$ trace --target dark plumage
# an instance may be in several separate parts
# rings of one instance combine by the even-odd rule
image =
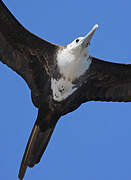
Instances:
[[[92,61],[90,67],[86,73],[86,76],[80,78],[75,82],[79,85],[78,81],[83,82],[73,94],[64,100],[60,102],[58,102],[53,99],[51,87],[51,77],[59,79],[60,75],[57,65],[56,58],[56,54],[59,49],[64,47],[52,44],[36,36],[25,29],[14,17],[9,11],[6,7],[1,0],[0,1],[0,61],[7,65],[15,71],[25,80],[29,87],[31,91],[31,95],[34,106],[38,109],[38,115],[33,129],[26,148],[19,173],[19,178],[22,180],[24,176],[27,166],[32,167],[39,162],[51,136],[57,122],[60,117],[65,114],[74,110],[79,107],[83,103],[89,101],[108,101],[127,102],[131,101],[131,64],[120,64],[107,62],[103,61],[91,56],[89,57]]]

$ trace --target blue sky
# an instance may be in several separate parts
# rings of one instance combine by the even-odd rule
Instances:
[[[52,137],[47,149],[40,163],[32,169],[28,169],[24,180],[52,180],[63,179],[61,180],[73,179],[78,180],[82,179],[95,180],[131,180],[131,118],[130,114],[131,110],[131,103],[116,103],[94,102],[87,102],[74,112],[67,115],[61,118],[58,123]],[[131,0],[112,0],[108,1],[102,0],[54,0],[39,0],[35,1],[29,0],[4,0],[5,3],[15,16],[27,29],[41,37],[57,44],[67,44],[77,37],[82,36],[89,32],[93,25],[99,23],[99,28],[96,32],[91,43],[90,50],[91,55],[107,60],[116,62],[131,63],[131,23],[130,19],[131,15]],[[0,64],[0,117],[1,121],[0,130],[0,139],[1,143],[0,150],[0,179],[6,180],[17,179],[17,175],[26,144],[37,115],[37,111],[31,102],[30,91],[22,78],[4,65]]]

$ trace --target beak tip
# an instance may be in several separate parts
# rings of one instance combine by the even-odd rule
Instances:
[[[94,27],[94,29],[98,29],[99,25],[98,27],[98,24],[95,24]]]

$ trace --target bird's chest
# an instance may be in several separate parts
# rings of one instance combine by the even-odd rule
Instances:
[[[66,57],[61,56],[57,58],[58,68],[61,76],[59,79],[51,78],[51,87],[53,95],[53,99],[58,102],[65,100],[67,98],[77,90],[82,83],[82,82],[78,84],[76,83],[75,83],[77,79],[79,79],[88,69],[91,63],[90,59],[84,58],[86,59],[78,59],[76,60],[74,56],[68,55],[66,55]]]

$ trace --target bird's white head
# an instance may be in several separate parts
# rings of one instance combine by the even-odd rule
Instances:
[[[68,51],[69,51],[73,54],[74,54],[78,57],[80,55],[84,54],[86,56],[88,53],[88,49],[89,45],[94,33],[98,27],[97,23],[85,37],[80,37],[74,40],[74,41],[67,45],[67,47]]]
[[[88,50],[89,45],[94,33],[98,27],[97,23],[88,34],[84,37],[80,37],[76,39],[71,43],[66,46],[58,51],[57,58],[58,65],[60,72],[65,78],[73,80],[81,76],[89,67],[91,63],[91,60],[87,57],[89,57]]]

